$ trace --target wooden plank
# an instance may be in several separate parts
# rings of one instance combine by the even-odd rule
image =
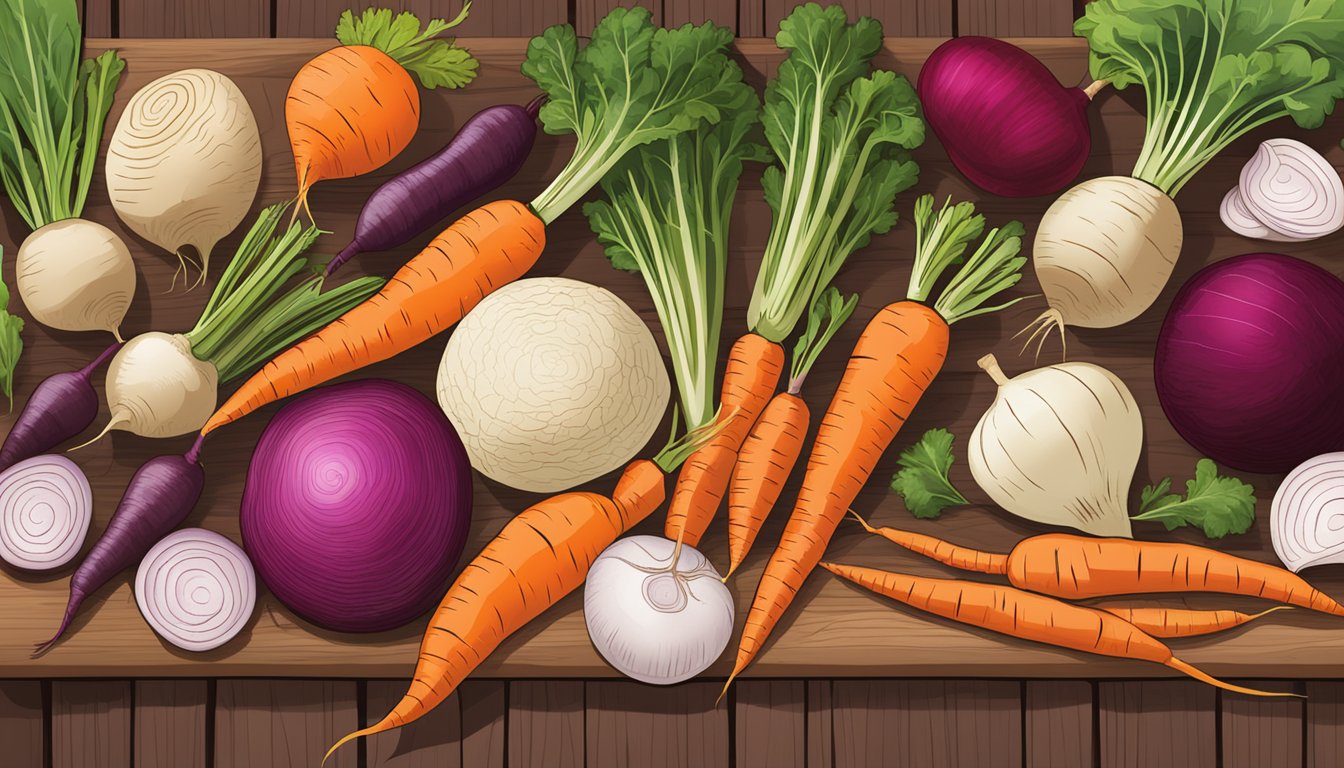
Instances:
[[[1304,684],[1307,698],[1305,704],[1306,732],[1306,767],[1311,768],[1332,768],[1344,764],[1344,682],[1334,681],[1309,681]]]
[[[656,24],[662,24],[664,9],[664,0],[574,0],[575,17],[574,24],[576,31],[581,35],[589,35],[597,23],[612,9],[618,7],[642,7],[650,10],[652,21]]]
[[[203,680],[143,680],[135,682],[134,752],[137,768],[204,768],[207,764],[207,717],[208,683]]]
[[[188,3],[175,0],[118,0],[119,17],[118,23],[119,36],[125,38],[266,38],[272,37],[271,22],[271,0],[231,0],[227,3],[207,2]],[[190,62],[184,62],[182,66],[190,66]]]
[[[506,744],[509,768],[579,768],[585,761],[584,709],[584,683],[579,681],[516,681],[509,684],[508,701],[508,738]]]
[[[765,26],[765,0],[737,0],[737,36],[742,37],[756,37],[773,36],[775,29],[767,30]]]
[[[453,30],[453,34],[464,37],[528,37],[538,34],[548,26],[568,22],[565,2],[520,0],[479,0],[473,4],[466,20]],[[349,8],[362,9],[364,5],[352,6],[349,0],[276,0],[276,37],[307,37],[330,38],[341,13]],[[393,10],[414,12],[423,23],[432,18],[453,19],[461,9],[462,0],[391,0],[375,4]]]
[[[368,768],[456,768],[462,765],[462,717],[459,694],[454,693],[423,717],[399,729],[369,737],[365,740]],[[403,697],[407,689],[407,682],[403,680],[371,680],[366,683],[365,727],[380,721]]]
[[[935,768],[970,765],[986,768],[1022,766],[1022,700],[1020,683],[1013,681],[941,680],[837,680],[833,682],[834,755],[837,766],[910,766],[914,768]]]
[[[254,765],[309,766],[318,764],[328,749],[337,739],[358,728],[356,683],[351,681],[283,680],[220,680],[217,685],[214,765],[218,768],[247,768]],[[359,764],[360,742],[348,744],[331,756],[324,765],[334,768],[354,768]]]
[[[739,18],[743,13],[750,14],[755,9],[749,8],[739,8],[737,0],[675,0],[666,4],[663,10],[663,25],[669,28],[679,27],[688,23],[697,25],[709,21],[732,30],[735,34],[744,35],[739,30]],[[759,1],[757,1],[755,10],[759,10]]]
[[[808,764],[806,748],[808,722],[807,697],[807,682],[800,680],[747,680],[736,683],[733,689],[735,700],[734,738],[736,749],[736,765],[740,768],[803,766]]]
[[[1033,768],[1081,768],[1093,763],[1093,714],[1094,698],[1092,684],[1081,681],[1030,681],[1025,684],[1024,704],[1026,763]]]
[[[46,740],[44,705],[42,683],[37,681],[7,680],[0,682],[0,740],[6,760],[11,760],[18,766],[43,766]]]
[[[843,4],[851,20],[864,16],[872,17],[882,23],[884,34],[889,37],[948,37],[953,36],[951,0],[902,0],[898,3],[887,0],[847,0],[841,4],[836,0],[822,0],[821,5]],[[780,21],[789,15],[796,6],[813,0],[764,0],[764,35],[772,37],[777,32]]]
[[[722,685],[709,682],[690,682],[668,687],[658,687],[630,681],[603,681],[585,683],[585,765],[589,768],[618,768],[637,765],[646,768],[726,768],[730,763],[728,709],[715,704]],[[739,745],[741,722],[739,718]]]
[[[979,35],[999,37],[1068,37],[1073,35],[1072,28],[1074,17],[1072,4],[1063,0],[953,0],[957,5],[957,29],[955,34],[962,36]]]
[[[1216,689],[1194,681],[1100,682],[1098,693],[1100,754],[1100,768],[1140,768],[1155,765],[1168,765],[1198,768],[1217,765],[1218,749],[1217,736]]]
[[[504,735],[507,721],[506,684],[496,681],[467,680],[459,689],[457,693],[461,710],[462,764],[471,768],[502,768],[505,763]]]
[[[833,711],[832,700],[832,682],[828,680],[808,680],[807,685],[807,741],[806,764],[809,768],[831,768],[834,764]]]
[[[1220,691],[1220,700],[1223,767],[1228,768],[1262,768],[1266,766],[1302,766],[1305,749],[1304,728],[1305,706],[1303,698],[1277,698],[1259,697]],[[1234,680],[1235,683],[1260,690],[1292,692],[1301,696],[1307,690],[1304,682],[1249,680]]]
[[[59,680],[52,683],[52,768],[129,768],[131,763],[131,683],[124,681]]]
[[[85,37],[114,37],[113,21],[112,0],[82,0],[78,3],[83,35]]]

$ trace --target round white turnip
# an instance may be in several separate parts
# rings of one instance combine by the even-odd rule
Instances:
[[[27,309],[37,321],[51,328],[69,331],[107,330],[121,342],[119,327],[130,305],[136,286],[136,274],[130,252],[122,240],[108,228],[95,222],[77,218],[68,218],[45,225],[28,236],[18,250],[15,264],[18,292]]]
[[[188,339],[180,334],[148,332],[131,339],[113,358],[109,365],[106,382],[106,393],[111,420],[94,441],[113,430],[127,431],[146,437],[169,437],[195,432],[203,426],[216,407],[218,376],[215,366],[194,356]]]

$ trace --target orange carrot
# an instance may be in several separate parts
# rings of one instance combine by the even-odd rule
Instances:
[[[1150,635],[1162,638],[1179,638],[1203,635],[1231,629],[1280,610],[1291,610],[1291,606],[1281,605],[1253,614],[1229,610],[1200,610],[1154,607],[1122,607],[1100,606],[1101,610],[1111,613]]]
[[[488,203],[455,222],[393,276],[381,291],[306,339],[277,356],[238,388],[207,422],[201,432],[202,436],[267,404],[409,349],[456,323],[494,289],[521,277],[535,264],[545,245],[545,225],[524,203],[505,200]]]
[[[1006,555],[982,552],[949,544],[932,537],[892,528],[875,528],[864,522],[866,529],[906,548],[952,566],[984,573],[1005,575],[1013,586],[1064,599],[1080,599],[1145,593],[1210,592],[1252,596],[1344,617],[1344,605],[1319,591],[1296,574],[1279,567],[1190,544],[1167,542],[1147,542],[1121,538],[1096,538],[1066,534],[1043,534],[1022,540]]]
[[[794,393],[784,392],[776,395],[767,406],[743,443],[732,472],[729,489],[728,526],[730,560],[725,579],[737,569],[745,557],[777,499],[801,452],[810,421],[810,414],[805,402]]]
[[[731,472],[739,451],[750,430],[773,395],[783,368],[784,354],[781,346],[753,333],[747,333],[737,340],[729,354],[720,395],[720,412],[730,414],[718,436],[687,461],[680,472],[664,528],[664,537],[674,541],[679,540],[690,546],[697,546],[720,504],[727,489]]]
[[[285,100],[285,116],[298,182],[300,207],[307,209],[307,194],[317,181],[363,175],[384,166],[407,146],[417,130],[420,113],[420,96],[407,68],[415,72],[427,87],[445,85],[456,88],[472,81],[477,62],[458,48],[449,54],[430,50],[441,47],[454,48],[450,42],[431,39],[464,19],[470,6],[468,1],[455,21],[432,20],[422,32],[415,16],[404,13],[393,19],[391,10],[368,9],[357,18],[346,10],[336,29],[341,46],[322,53],[306,63],[294,77]],[[404,35],[408,27],[419,34]]]
[[[880,310],[861,333],[836,392],[819,427],[798,498],[777,547],[765,567],[741,635],[728,684],[750,664],[821,557],[836,528],[885,451],[943,365],[948,351],[950,325],[960,320],[1003,308],[983,306],[989,299],[1018,282],[1025,259],[1018,255],[1024,230],[1018,221],[988,232],[972,256],[961,258],[970,241],[980,236],[984,222],[968,202],[933,212],[933,197],[925,195],[915,203],[916,247],[909,299],[891,304]],[[943,270],[956,263],[961,265],[930,306],[926,303]]]
[[[1295,696],[1290,693],[1260,691],[1220,681],[1177,658],[1165,644],[1111,613],[1000,585],[958,580],[932,578],[822,562],[822,567],[839,576],[879,594],[931,614],[1005,635],[1088,653],[1157,663],[1224,690],[1258,696]]]

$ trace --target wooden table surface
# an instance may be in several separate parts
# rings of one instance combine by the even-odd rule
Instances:
[[[424,620],[376,636],[331,633],[296,618],[263,589],[252,623],[228,645],[203,655],[179,651],[158,640],[137,613],[128,570],[89,599],[66,639],[38,661],[28,659],[32,644],[51,635],[65,603],[69,571],[39,578],[7,570],[0,577],[0,677],[121,676],[241,676],[402,677],[411,673]],[[1062,651],[1008,639],[911,612],[819,573],[812,576],[747,676],[1167,677],[1165,668]],[[1259,140],[1283,134],[1304,139],[1339,165],[1344,119],[1335,116],[1321,130],[1305,133],[1283,120],[1234,145],[1186,187],[1179,200],[1187,238],[1176,273],[1156,305],[1125,328],[1074,333],[1069,344],[1071,358],[1105,365],[1126,381],[1142,407],[1147,440],[1132,490],[1169,474],[1181,485],[1199,457],[1168,425],[1156,401],[1151,374],[1152,350],[1165,307],[1183,281],[1204,264],[1267,246],[1231,236],[1217,219],[1218,202]],[[1041,310],[1039,298],[994,316],[973,319],[955,326],[948,363],[854,506],[875,521],[941,535],[962,544],[1006,552],[1019,538],[1045,530],[984,505],[950,510],[937,521],[914,521],[886,486],[898,452],[930,427],[947,426],[960,438],[953,480],[974,500],[981,497],[965,469],[963,443],[993,395],[993,383],[974,365],[978,356],[995,351],[1010,376],[1033,365],[1008,338]],[[248,97],[259,122],[267,161],[256,209],[293,194],[293,175],[280,107],[290,79],[303,62],[331,44],[321,40],[93,40],[91,54],[115,43],[128,63],[108,125],[113,125],[132,92],[155,77],[186,66],[208,66],[232,77]],[[987,197],[960,178],[931,134],[917,154],[921,183],[900,197],[901,224],[852,258],[836,282],[843,291],[862,291],[861,307],[810,376],[806,394],[815,414],[824,410],[855,336],[872,312],[905,294],[913,236],[908,213],[917,193],[977,200],[992,224],[1019,217],[1031,234],[1051,199],[1010,200]],[[518,72],[524,39],[467,39],[482,64],[480,79],[461,92],[425,94],[421,130],[410,147],[386,169],[368,177],[319,184],[311,199],[317,222],[331,232],[317,247],[331,253],[346,243],[363,199],[378,183],[444,144],[463,120],[488,104],[529,101],[536,87]],[[1344,677],[1344,625],[1329,617],[1290,610],[1216,638],[1174,642],[1182,658],[1224,677]],[[576,593],[510,639],[475,673],[477,677],[613,677],[588,641]],[[124,333],[190,328],[209,289],[169,291],[176,259],[129,234],[110,209],[99,169],[86,215],[117,230],[132,248],[141,280]],[[237,505],[251,451],[276,405],[213,436],[204,453],[207,489],[187,524],[205,526],[238,540]],[[611,269],[577,209],[551,226],[546,253],[532,275],[566,275],[614,290],[657,330],[655,315],[640,278]],[[745,174],[733,219],[724,338],[743,332],[746,303],[771,220],[755,169]],[[134,469],[153,455],[185,451],[189,437],[157,441],[120,433],[72,455],[95,485],[94,533],[102,531]],[[1094,150],[1083,177],[1126,172],[1133,166],[1143,133],[1139,94],[1106,91],[1093,109]],[[102,335],[55,332],[30,321],[24,335],[27,347],[16,377],[15,411],[44,376],[81,365],[109,341]],[[828,552],[831,559],[932,575],[948,571],[842,525]],[[475,513],[467,554],[474,554],[511,516],[538,498],[477,478]],[[494,195],[529,200],[563,164],[571,140],[545,135],[519,176]],[[400,379],[433,397],[434,373],[446,334],[395,359],[354,374]],[[1085,45],[1078,39],[1017,40],[1048,64],[1064,84],[1086,80]],[[1266,509],[1279,477],[1247,476],[1261,500],[1251,532],[1218,542],[1220,549],[1271,561]],[[762,535],[757,549],[731,583],[743,619],[768,549],[777,539],[787,508],[780,508]],[[938,40],[889,38],[876,63],[913,78]],[[760,86],[782,59],[770,39],[740,39],[736,44],[750,80]],[[1339,234],[1312,243],[1273,246],[1338,271]],[[429,233],[398,252],[364,255],[348,271],[389,274],[430,237]],[[0,242],[11,255],[27,230],[6,202],[0,206]],[[1336,596],[1344,594],[1344,569],[1326,566],[1307,574],[1314,584]],[[716,564],[726,560],[722,519],[709,530],[705,551]],[[1191,533],[1165,534],[1159,526],[1138,524],[1139,538],[1201,540]],[[1188,601],[1196,607],[1251,607],[1255,601],[1213,597]],[[242,234],[238,231],[217,248],[211,278],[216,277]],[[659,513],[635,531],[660,531]],[[1038,292],[1030,274],[1014,294]],[[706,674],[725,675],[729,653]],[[13,286],[12,256],[4,261],[4,279]],[[613,479],[607,476],[589,487],[608,491]],[[795,496],[797,477],[782,498]]]

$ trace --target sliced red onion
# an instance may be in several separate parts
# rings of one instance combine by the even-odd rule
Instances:
[[[1235,233],[1250,238],[1270,241],[1289,242],[1312,239],[1286,236],[1267,227],[1258,220],[1246,205],[1241,193],[1240,187],[1233,187],[1225,196],[1220,205],[1220,218],[1227,227]]]
[[[1308,459],[1289,473],[1277,490],[1271,506],[1271,535],[1274,549],[1286,567],[1295,572],[1307,567],[1324,564],[1344,562],[1344,452],[1331,452]]]
[[[136,575],[136,599],[144,619],[160,637],[179,648],[191,651],[205,651],[221,646],[234,637],[249,621],[256,602],[256,581],[253,567],[243,550],[222,535],[199,527],[175,531],[157,543],[142,560]]]
[[[67,457],[56,455],[40,455],[19,462],[0,474],[0,558],[15,567],[31,571],[47,571],[59,568],[70,562],[79,552],[90,526],[92,503],[91,487],[83,471]]]
[[[1324,157],[1307,145],[1293,139],[1271,139],[1262,143],[1255,154],[1242,170],[1239,182],[1241,196],[1246,208],[1253,217],[1269,229],[1295,239],[1311,239],[1329,234],[1344,226],[1344,183],[1335,169]]]

